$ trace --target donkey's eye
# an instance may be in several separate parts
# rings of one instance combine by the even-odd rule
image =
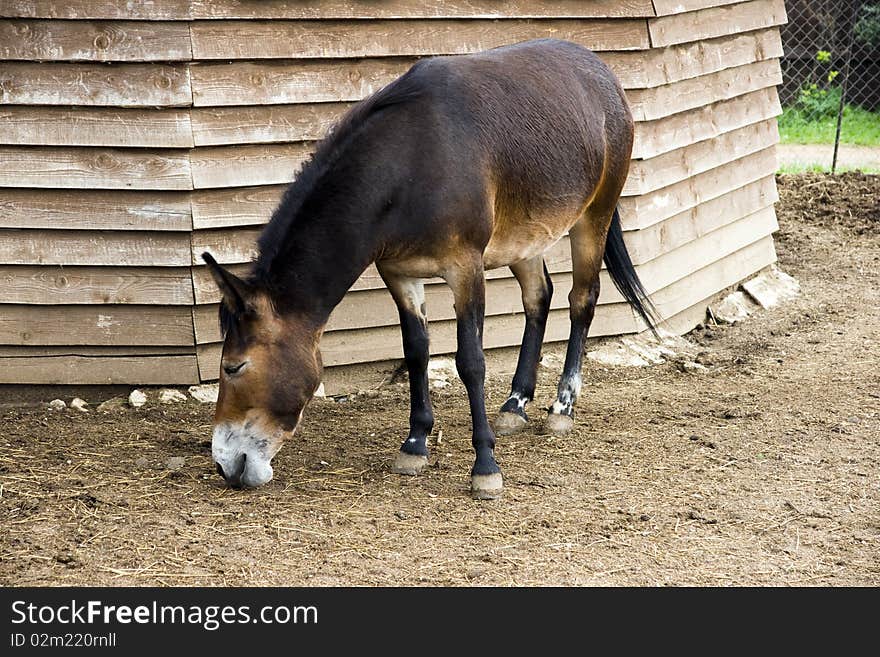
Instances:
[[[245,361],[235,364],[224,364],[223,367],[224,372],[229,376],[233,376],[241,372],[243,368],[247,365],[249,361]]]

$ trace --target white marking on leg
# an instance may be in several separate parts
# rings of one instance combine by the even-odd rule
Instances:
[[[524,410],[526,404],[532,400],[518,392],[513,392],[508,399],[508,401],[515,400],[517,405],[520,410]]]

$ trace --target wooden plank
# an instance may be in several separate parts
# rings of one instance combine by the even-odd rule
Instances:
[[[697,41],[720,36],[781,25],[787,22],[784,0],[754,0],[750,2],[744,2],[648,19],[651,43],[655,48],[677,43]]]
[[[0,148],[0,187],[75,188],[105,189],[178,190],[192,189],[192,176],[187,152],[178,150],[151,151],[128,149],[111,149],[107,148],[7,146]]]
[[[0,310],[0,344],[11,345],[106,345],[131,345],[146,346],[155,345],[184,346],[193,344],[194,338],[191,311],[187,307],[161,306],[104,305],[100,306],[78,305],[47,306],[26,305],[1,305]]]
[[[241,107],[193,108],[192,113],[192,130],[195,146],[204,146],[265,143],[319,140],[324,137],[331,126],[351,107],[353,103],[322,103],[316,104],[281,105]]]
[[[109,19],[180,20],[187,20],[191,18],[192,0],[150,0],[146,2],[120,2],[116,0],[5,0],[0,7],[0,17],[51,19],[94,19],[105,20]]]
[[[157,356],[94,356],[61,355],[47,356],[0,357],[0,383],[62,385],[75,384],[80,385],[103,384],[167,385],[191,385],[199,382],[198,367],[195,355]]]
[[[104,191],[59,189],[55,190],[15,189],[9,188],[0,193],[0,224],[5,228],[25,228],[119,230],[190,231],[192,227],[190,204],[185,193],[175,192]]]
[[[774,175],[770,175],[687,209],[644,229],[625,233],[625,237],[629,254],[634,263],[642,264],[741,218],[771,205],[778,200]]]
[[[742,0],[654,0],[653,5],[657,16],[664,16],[714,7],[742,2]]]
[[[451,2],[447,0],[239,0],[152,0],[147,3],[122,3],[112,0],[6,0],[0,7],[0,16],[27,18],[186,20],[193,19],[258,19],[281,18],[289,19],[390,18],[512,18],[570,17],[575,18],[606,17],[640,17],[655,16],[651,0],[551,0],[543,3],[530,0],[510,0],[503,3],[472,0]]]
[[[778,229],[772,205],[729,223],[659,255],[656,259],[637,268],[650,294],[731,253]],[[331,314],[326,330],[331,331],[398,325],[398,314],[390,295],[384,290],[351,291]],[[520,290],[516,279],[506,278],[487,281],[486,316],[521,313]],[[426,286],[426,301],[430,321],[455,319],[452,296],[447,285],[438,283]],[[221,340],[217,319],[217,305],[196,306],[192,314],[197,343],[215,342]],[[552,274],[555,290],[551,308],[567,308],[567,292],[571,287],[571,273]],[[598,304],[621,303],[623,299],[604,270],[601,276],[601,294]]]
[[[715,73],[649,89],[628,90],[627,96],[635,121],[647,121],[659,119],[674,114],[738,96],[769,87],[774,87],[782,82],[780,66],[778,59],[770,59],[723,70]]]
[[[0,69],[0,103],[28,105],[61,105],[138,107],[180,107],[192,104],[189,66],[182,64],[76,64],[60,63],[4,62]]]
[[[768,88],[653,121],[636,123],[633,155],[633,159],[647,159],[698,142],[716,137],[726,132],[778,116],[782,112],[775,87]]]
[[[68,345],[56,346],[0,345],[0,357],[22,357],[65,356],[73,355],[82,356],[144,356],[189,355],[196,353],[194,345],[184,346],[131,346]]]
[[[761,30],[652,49],[646,53],[619,53],[620,55],[644,55],[646,61],[641,62],[643,83],[639,84],[635,75],[631,74],[625,88],[655,87],[754,62],[783,56],[782,42],[777,28]],[[618,53],[602,53],[602,59]]]
[[[0,228],[0,264],[15,265],[105,265],[132,266],[191,266],[190,241],[188,233],[156,232],[128,232],[49,230],[21,230]]]
[[[775,261],[772,237],[765,237],[727,257],[697,271],[656,293],[653,297],[662,316],[671,317],[691,306],[693,300],[704,299],[734,284]],[[328,367],[353,363],[368,362],[403,358],[398,328],[389,326],[349,331],[336,331],[325,334],[321,347],[324,364]],[[590,333],[591,337],[641,331],[644,326],[635,320],[628,306],[621,303],[598,306]],[[522,333],[522,315],[502,315],[487,318],[484,333],[485,348],[519,345]],[[430,323],[431,354],[451,353],[455,350],[455,321],[440,321]],[[218,342],[197,346],[200,373],[203,380],[216,379],[219,368],[221,346]],[[569,328],[568,310],[550,310],[545,342],[567,340]]]
[[[155,267],[151,268],[117,267],[46,266],[4,266],[0,267],[0,304],[127,304],[190,305],[194,303],[191,274],[188,268]]]
[[[655,16],[652,4],[649,0],[553,0],[538,2],[531,0],[508,0],[504,2],[494,2],[487,0],[233,0],[219,3],[213,0],[193,0],[192,18],[208,19],[227,18],[260,19],[279,18],[294,19],[331,19],[354,18],[360,19],[443,18],[546,18],[563,17],[570,18],[641,17]]]
[[[156,147],[185,148],[194,146],[189,111],[170,109],[165,110],[66,108],[19,106],[0,107],[0,144],[28,145],[136,147]]]
[[[193,218],[193,225],[195,229],[232,227],[252,225],[261,225],[267,223],[287,184],[268,186],[244,187],[214,190],[200,190],[193,192],[191,199]]]
[[[86,21],[32,20],[27,19],[7,20],[0,19],[0,60],[49,61],[159,61],[163,62],[192,60],[189,26],[185,23],[171,22],[103,21]]]
[[[622,198],[619,206],[624,231],[632,231],[646,228],[676,214],[705,202],[727,192],[775,173],[777,166],[775,147],[770,147],[690,178],[641,196]]]
[[[192,99],[195,107],[220,106],[351,101],[359,100],[394,80],[408,70],[415,60],[411,58],[388,58],[359,60],[342,62],[326,61],[281,62],[275,61],[218,63],[206,63],[192,68]]]
[[[191,24],[192,54],[196,60],[281,58],[288,59],[315,58],[350,58],[473,53],[503,45],[539,38],[561,38],[587,45],[596,51],[646,49],[650,47],[645,21],[636,19],[554,20],[537,21],[512,19],[499,22],[479,19],[459,20],[401,20],[339,21],[335,20],[305,21],[279,20],[266,21],[254,20],[195,21]]]
[[[714,138],[705,140],[644,160],[637,160],[632,163],[623,192],[623,196],[636,196],[667,186],[776,144],[780,139],[776,120],[773,118],[724,133]]]
[[[197,189],[288,183],[292,181],[303,163],[309,157],[315,142],[300,142],[291,144],[245,145],[195,148],[190,153],[193,187]]]

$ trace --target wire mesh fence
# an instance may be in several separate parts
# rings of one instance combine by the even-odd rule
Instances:
[[[785,55],[782,62],[783,80],[780,95],[784,111],[779,123],[783,143],[825,145],[812,151],[815,165],[834,170],[840,167],[874,169],[880,173],[880,1],[852,0],[786,0],[788,23],[783,27],[782,36]],[[858,153],[857,162],[847,162],[846,153]]]

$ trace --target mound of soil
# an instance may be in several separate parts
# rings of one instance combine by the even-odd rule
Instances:
[[[802,297],[735,326],[703,326],[691,335],[706,371],[683,371],[675,362],[647,368],[607,368],[587,360],[574,433],[562,439],[543,434],[540,409],[553,398],[563,354],[561,346],[547,346],[530,427],[521,435],[499,439],[497,452],[507,487],[502,500],[480,504],[468,497],[468,474],[472,460],[466,392],[458,382],[432,393],[438,423],[431,437],[431,468],[414,479],[390,474],[389,465],[407,428],[408,394],[400,382],[340,401],[316,401],[307,409],[301,432],[275,459],[275,481],[253,492],[225,489],[210,460],[211,406],[194,403],[86,413],[17,405],[14,390],[0,395],[0,572],[1,585],[422,585],[581,585],[702,584],[721,585],[880,585],[880,250],[877,209],[879,178],[852,174],[834,178],[812,175],[780,177],[778,252],[782,269],[801,280]],[[494,409],[506,398],[510,375],[491,371],[486,391]],[[93,389],[82,394],[93,406],[102,399]]]

